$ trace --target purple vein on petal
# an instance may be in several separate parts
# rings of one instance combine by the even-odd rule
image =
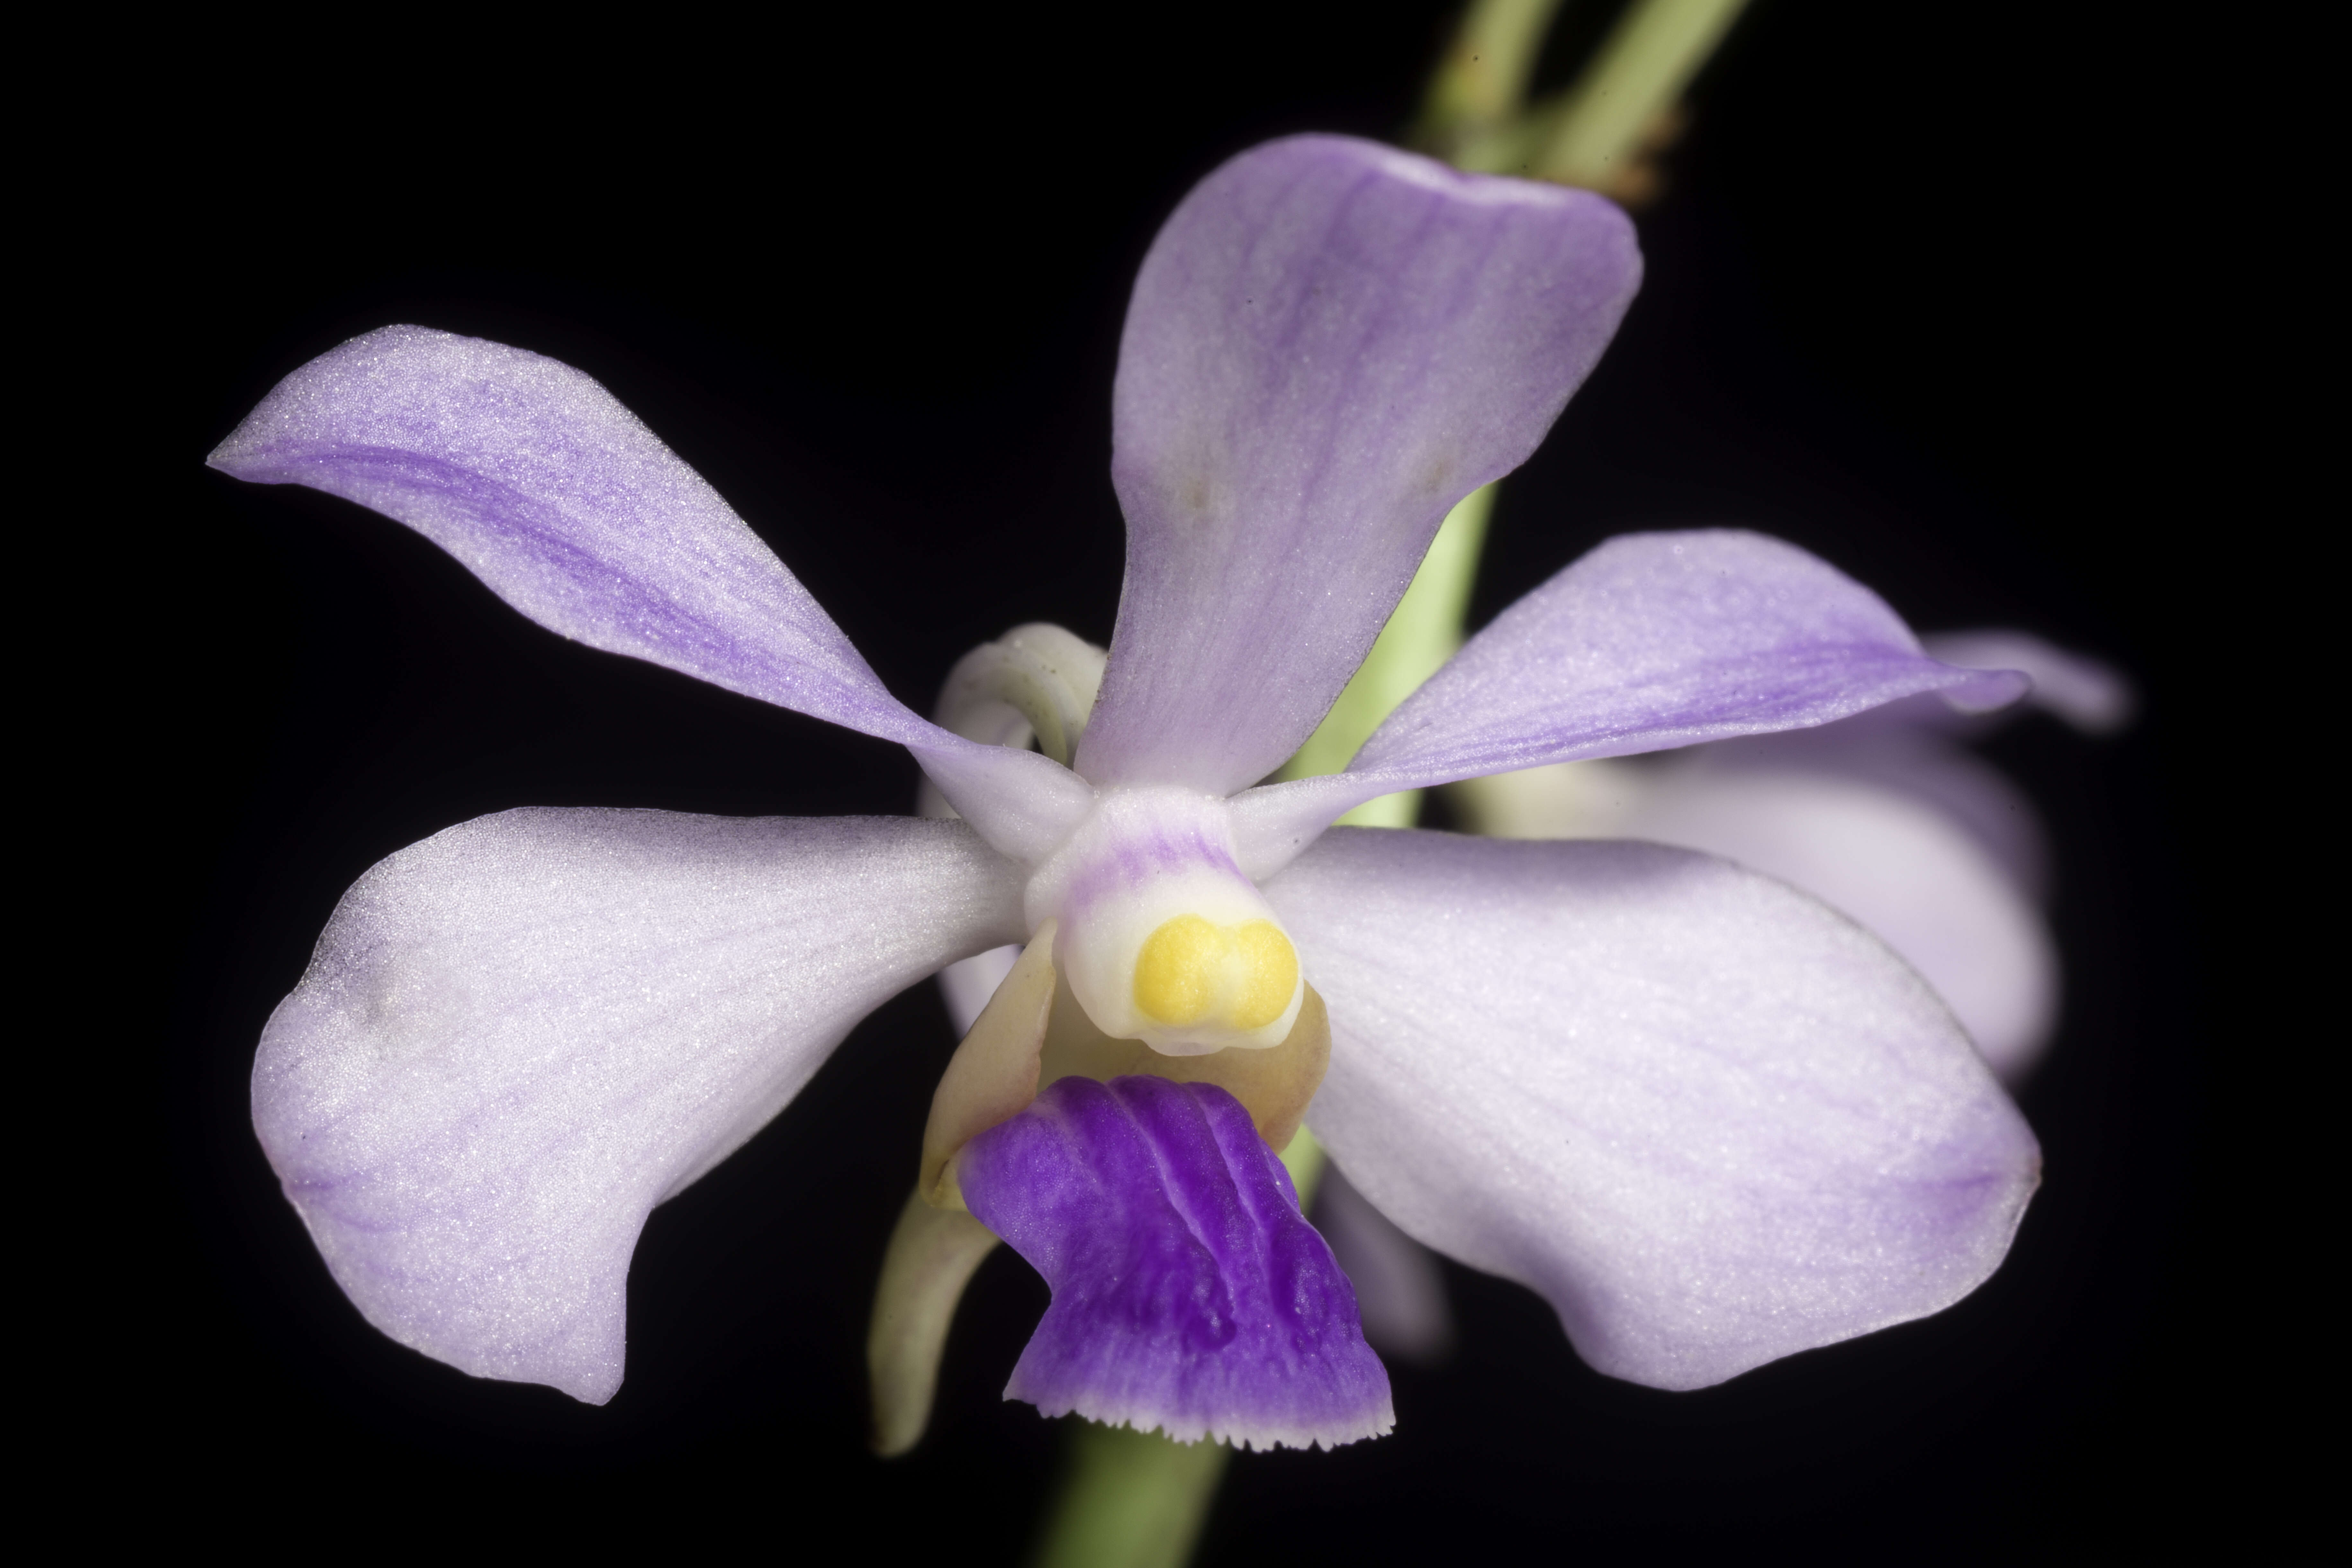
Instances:
[[[1525,461],[1601,355],[1638,285],[1642,263],[1629,221],[1601,197],[1524,182],[1473,176],[1369,142],[1310,135],[1248,151],[1214,172],[1178,206],[1147,256],[1127,317],[1114,399],[1114,479],[1129,526],[1129,563],[1105,685],[1076,764],[1095,783],[1177,782],[1223,795],[1263,778],[1309,734],[1369,649],[1454,502]]]
[[[1346,808],[1385,793],[1570,761],[1626,755],[1824,723],[1926,691],[1964,709],[1994,708],[2024,693],[2027,679],[2013,671],[1960,668],[1927,656],[1900,617],[1873,593],[1808,552],[1769,536],[1734,530],[1623,535],[1606,542],[1507,609],[1389,717],[1342,773],[1264,787],[1242,796],[1237,814],[1244,863],[1256,869],[1277,866]]]
[[[712,488],[593,379],[569,365],[515,347],[404,324],[364,334],[305,364],[283,380],[208,459],[212,466],[253,483],[299,483],[358,502],[414,528],[451,553],[510,605],[542,626],[598,648],[632,657],[914,749],[958,806],[998,847],[1026,854],[1084,810],[1084,784],[1045,759],[1008,748],[977,746],[933,725],[899,703],[804,587]]]

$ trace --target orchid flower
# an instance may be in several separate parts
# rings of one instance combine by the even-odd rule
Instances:
[[[1472,828],[1504,837],[1632,837],[1705,850],[1792,883],[1853,918],[1910,963],[1949,1005],[1997,1075],[2015,1086],[2039,1060],[2056,1021],[2062,978],[2055,943],[2040,909],[2047,895],[2047,853],[2038,813],[2012,783],[1956,742],[1990,721],[1915,699],[1819,728],[1706,744],[1640,763],[1578,763],[1465,782],[1459,791]],[[2033,680],[2032,702],[2086,733],[2107,733],[2127,723],[2134,700],[2124,679],[2105,666],[2021,632],[1993,630],[1929,637],[1925,646],[1950,664],[2024,670]]]
[[[608,1400],[623,1381],[626,1271],[645,1219],[772,1119],[862,1016],[904,987],[1002,943],[1024,944],[941,1079],[884,1295],[921,1319],[961,1283],[976,1233],[1008,1240],[1047,1278],[1053,1300],[1007,1391],[1046,1411],[1259,1446],[1339,1443],[1389,1429],[1387,1378],[1361,1340],[1353,1297],[1276,1158],[1307,1113],[1368,1201],[1421,1241],[1542,1292],[1595,1368],[1659,1388],[1701,1387],[1776,1358],[1941,1310],[1998,1267],[2039,1175],[2035,1140],[1944,1005],[1887,947],[1813,900],[1719,858],[1643,843],[1528,843],[1326,826],[1361,800],[1481,774],[1820,724],[1924,692],[1971,710],[2014,700],[2025,679],[1934,660],[1875,595],[1790,545],[1737,531],[1643,535],[1609,542],[1505,612],[1378,731],[1344,773],[1260,785],[1314,729],[1372,642],[1451,505],[1526,459],[1602,352],[1637,285],[1641,260],[1623,215],[1591,194],[1458,173],[1368,142],[1302,136],[1240,154],[1184,198],[1146,256],[1126,320],[1114,395],[1113,477],[1129,530],[1123,596],[1098,687],[1067,634],[1025,633],[981,651],[958,678],[1018,713],[1045,750],[972,740],[902,706],[784,566],[704,481],[584,374],[519,349],[406,325],[359,337],[289,374],[210,458],[231,476],[341,494],[419,530],[541,626],[908,747],[955,818],[733,819],[625,810],[516,809],[461,824],[386,858],[352,887],[261,1038],[252,1081],[257,1136],[337,1282],[384,1333],[465,1371]]]

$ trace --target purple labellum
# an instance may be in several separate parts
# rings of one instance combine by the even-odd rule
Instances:
[[[1192,1442],[1205,1436],[1252,1447],[1334,1446],[1390,1432],[1394,1419],[1386,1371],[1363,1340],[1355,1293],[1321,1237],[1304,1219],[1286,1171],[1260,1138],[1242,1105],[1221,1088],[1134,1075],[1108,1083],[1066,1077],[1047,1087],[1027,1110],[975,1139],[960,1158],[959,1177],[971,1212],[1045,1276],[1053,1300],[1005,1390],[1051,1416],[1072,1413]]]

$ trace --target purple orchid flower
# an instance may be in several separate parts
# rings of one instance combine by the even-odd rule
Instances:
[[[1156,239],[1134,289],[1114,393],[1114,477],[1129,531],[1124,594],[1097,695],[1055,661],[1052,638],[1010,638],[988,658],[1028,684],[1027,722],[1058,756],[966,738],[901,706],[786,569],[706,483],[586,375],[524,351],[410,326],[370,332],[294,372],[211,457],[228,474],[344,495],[425,533],[541,626],[906,746],[959,818],[729,819],[627,810],[517,809],[460,825],[385,859],[352,887],[262,1037],[252,1082],[257,1135],[337,1281],[386,1334],[467,1371],[607,1400],[623,1380],[625,1274],[645,1218],[772,1119],[862,1016],[909,984],[1003,943],[1026,942],[940,1085],[914,1213],[1003,1237],[1045,1274],[1054,1300],[1008,1391],[1044,1408],[1255,1445],[1338,1443],[1389,1428],[1389,1393],[1349,1289],[1275,1157],[1306,1110],[1366,1198],[1415,1237],[1543,1292],[1588,1362],[1621,1378],[1681,1389],[1944,1308],[1998,1267],[2039,1175],[2035,1140],[1942,1004],[1885,946],[1803,894],[1711,857],[1639,843],[1521,843],[1326,826],[1363,799],[1475,775],[1823,723],[1922,692],[1969,710],[2013,700],[2025,679],[1936,661],[1875,595],[1788,544],[1730,531],[1612,540],[1509,609],[1388,721],[1342,775],[1258,785],[1311,732],[1370,647],[1451,505],[1527,458],[1605,347],[1639,280],[1631,225],[1594,195],[1455,172],[1370,142],[1304,136],[1244,153],[1190,193]]]

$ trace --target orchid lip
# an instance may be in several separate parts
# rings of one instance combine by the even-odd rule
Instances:
[[[1332,1447],[1391,1432],[1395,1418],[1387,1373],[1364,1342],[1354,1291],[1304,1215],[1287,1174],[1234,1097],[1217,1086],[1135,1074],[1102,1083],[1073,1076],[1048,1086],[1028,1110],[973,1139],[957,1161],[973,1215],[1039,1268],[1055,1296],[1005,1389],[1051,1416],[1071,1413],[1192,1443],[1206,1438],[1250,1447]]]

